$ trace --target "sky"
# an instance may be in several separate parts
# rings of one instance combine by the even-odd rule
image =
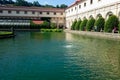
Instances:
[[[58,5],[65,4],[69,6],[76,1],[74,0],[24,0],[30,2],[37,1],[41,4],[43,5],[47,4],[56,6],[58,3]],[[16,0],[12,0],[14,1]]]

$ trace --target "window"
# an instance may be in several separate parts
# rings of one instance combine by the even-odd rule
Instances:
[[[74,9],[71,9],[71,13],[73,10]]]
[[[42,12],[39,13],[42,14]]]
[[[0,9],[0,13],[3,13],[2,9],[1,11]]]
[[[77,9],[75,6],[75,11]]]
[[[9,15],[11,12],[12,11],[8,11]]]
[[[47,15],[49,15],[49,12],[47,12]]]
[[[81,8],[81,5],[79,5],[79,8]]]
[[[86,3],[84,3],[84,7],[86,7]]]
[[[19,11],[16,11],[17,14],[19,14]]]
[[[93,0],[90,0],[90,4],[93,4]]]
[[[100,1],[102,0],[98,0],[98,2]]]
[[[32,10],[32,14],[35,14],[34,10],[33,12]]]
[[[24,14],[27,14],[27,11],[25,11]]]
[[[54,12],[54,15],[56,15],[56,12]]]
[[[63,13],[60,14],[63,15]]]

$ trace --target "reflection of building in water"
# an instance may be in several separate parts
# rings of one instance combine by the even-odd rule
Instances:
[[[65,33],[66,40],[68,41],[72,41],[73,39],[73,35],[70,33]]]
[[[69,7],[67,8],[65,12],[66,12],[66,27],[71,28],[69,27],[73,24],[72,23],[76,18],[76,20],[80,19],[82,20],[86,18],[88,19],[92,17],[96,19],[100,16],[101,16],[106,19],[112,14],[113,14],[119,17],[120,20],[120,0],[76,0],[76,2]]]

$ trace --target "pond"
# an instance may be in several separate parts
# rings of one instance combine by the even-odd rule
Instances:
[[[111,40],[94,38],[90,37],[81,36],[69,33],[50,33],[30,32],[16,32],[17,37],[10,39],[1,39],[0,42],[0,80],[120,80],[120,41]]]

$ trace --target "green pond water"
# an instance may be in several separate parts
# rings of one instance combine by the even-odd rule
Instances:
[[[1,39],[0,42],[0,80],[120,80],[120,41],[111,40],[101,39],[94,38],[81,36],[69,33],[50,33],[30,32],[16,32],[16,36],[15,38],[7,39]]]

